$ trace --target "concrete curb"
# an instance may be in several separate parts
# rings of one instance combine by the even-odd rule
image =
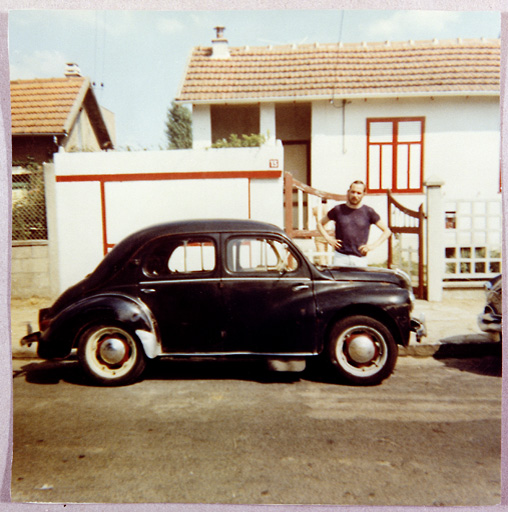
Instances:
[[[433,357],[437,359],[446,358],[456,358],[479,357],[491,355],[501,355],[502,349],[502,343],[493,339],[487,335],[480,334],[476,335],[459,336],[432,343],[411,344],[407,347],[399,347],[399,357],[409,356],[414,357]]]

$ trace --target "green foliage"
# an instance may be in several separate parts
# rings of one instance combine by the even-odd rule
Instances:
[[[46,207],[45,200],[44,177],[42,168],[31,162],[22,166],[30,172],[22,184],[25,191],[24,197],[13,203],[12,212],[12,240],[47,240],[47,234]]]
[[[168,138],[168,145],[169,149],[188,149],[192,148],[192,118],[190,110],[172,100],[171,107],[168,111],[166,125],[166,134]]]
[[[255,147],[259,147],[263,145],[266,141],[266,137],[261,134],[252,134],[248,135],[244,134],[241,137],[236,134],[231,134],[228,139],[221,139],[216,141],[211,147],[214,148],[226,148]]]

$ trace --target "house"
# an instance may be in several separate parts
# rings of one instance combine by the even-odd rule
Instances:
[[[270,141],[281,140],[284,147],[285,170],[291,172],[298,180],[323,190],[342,194],[354,179],[364,179],[370,195],[382,197],[386,188],[403,197],[412,206],[422,203],[425,179],[436,176],[444,180],[444,193],[469,197],[489,197],[500,193],[500,40],[494,39],[336,44],[313,44],[255,47],[230,47],[221,27],[216,27],[217,34],[210,47],[196,47],[192,51],[177,101],[192,106],[194,148],[206,147],[216,140],[235,134],[263,133]]]
[[[12,244],[11,287],[13,297],[50,296],[52,287],[50,272],[51,259],[48,244],[47,216],[44,172],[33,166],[54,161],[54,154],[60,152],[99,152],[106,149],[113,149],[115,142],[113,114],[99,106],[89,79],[81,75],[76,65],[68,65],[65,77],[27,80],[15,80],[10,82],[11,96],[12,161],[13,210],[12,215]]]
[[[52,155],[62,149],[68,152],[77,151],[97,151],[113,148],[115,140],[114,131],[114,117],[112,113],[99,106],[89,79],[82,76],[76,65],[68,65],[65,77],[27,80],[15,80],[10,82],[11,98],[12,158],[14,165],[32,162],[40,164],[54,160]]]

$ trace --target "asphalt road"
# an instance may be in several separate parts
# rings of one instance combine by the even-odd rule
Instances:
[[[146,376],[144,381],[128,387],[107,389],[85,385],[74,362],[60,363],[14,360],[14,454],[12,480],[12,500],[26,502],[125,502],[379,505],[458,506],[494,505],[500,502],[501,360],[493,356],[475,359],[400,358],[394,374],[379,387],[363,388],[338,385],[312,372],[292,380],[289,374],[268,373],[252,363],[220,364],[159,362]]]

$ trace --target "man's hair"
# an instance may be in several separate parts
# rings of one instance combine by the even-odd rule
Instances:
[[[362,185],[365,193],[366,189],[366,185],[363,181],[359,180],[354,180],[356,181],[352,182],[349,188],[350,190],[353,184],[354,185]]]

